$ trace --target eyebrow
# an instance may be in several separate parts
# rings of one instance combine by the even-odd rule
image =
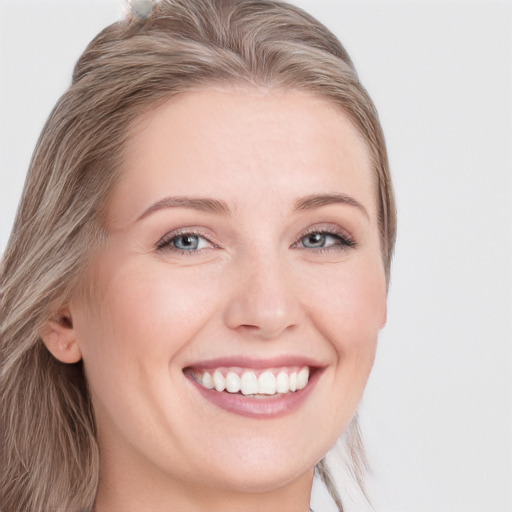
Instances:
[[[338,193],[334,194],[329,194],[311,195],[297,200],[295,204],[295,211],[306,211],[333,204],[345,204],[358,208],[368,219],[370,218],[368,212],[362,204],[352,197],[345,194]]]
[[[167,197],[160,200],[155,203],[148,208],[138,217],[137,221],[141,220],[153,213],[159,210],[169,208],[183,208],[226,215],[230,215],[231,211],[225,201],[203,197],[177,196],[175,197]]]
[[[168,208],[183,208],[228,216],[231,215],[231,210],[225,201],[206,197],[181,196],[163,198],[152,205],[148,208],[138,217],[137,222],[157,211]],[[369,214],[362,204],[350,196],[343,194],[337,193],[335,194],[317,194],[311,195],[298,199],[295,204],[294,211],[298,212],[307,211],[329,205],[334,204],[346,204],[358,208],[369,219]]]

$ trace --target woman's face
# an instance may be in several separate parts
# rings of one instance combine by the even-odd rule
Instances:
[[[348,117],[323,100],[302,92],[223,89],[196,90],[171,100],[138,124],[128,145],[123,172],[108,209],[108,239],[91,264],[96,300],[87,303],[76,300],[70,307],[76,339],[83,358],[98,425],[103,478],[114,480],[117,473],[129,487],[144,475],[163,482],[241,491],[267,491],[308,475],[342,433],[354,415],[374,360],[378,332],[386,320],[386,285],[379,241],[375,187],[367,148]]]

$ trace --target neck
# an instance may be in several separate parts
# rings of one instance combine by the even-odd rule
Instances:
[[[101,479],[95,505],[94,512],[139,512],[143,510],[147,512],[202,512],[206,509],[210,512],[260,512],[264,510],[276,510],[277,505],[280,512],[309,512],[312,485],[313,481],[313,469],[297,479],[283,486],[274,489],[257,492],[244,491],[183,484],[175,481],[168,481],[166,486],[159,485],[152,479],[148,481],[139,480],[135,482],[130,479],[115,482]]]

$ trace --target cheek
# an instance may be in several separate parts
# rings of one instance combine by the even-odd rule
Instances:
[[[96,278],[103,284],[101,296],[93,311],[89,310],[77,327],[84,346],[84,361],[95,359],[99,351],[103,360],[114,358],[122,364],[140,364],[153,359],[162,361],[163,356],[167,361],[180,350],[201,326],[201,319],[211,301],[211,286],[205,286],[205,280],[194,270],[178,272],[171,272],[167,264],[147,266],[133,264],[119,267],[108,277],[102,272]]]
[[[317,292],[311,297],[311,304],[318,305],[316,315],[318,328],[326,331],[341,353],[363,348],[364,344],[373,343],[380,329],[384,326],[386,317],[386,285],[384,273],[380,266],[376,265],[347,265],[323,280],[324,288],[311,288]]]
[[[155,410],[163,416],[162,405],[167,403],[169,389],[179,386],[181,372],[176,372],[173,363],[204,323],[205,315],[209,314],[203,306],[209,302],[210,286],[199,286],[200,280],[192,274],[185,272],[171,272],[169,266],[159,265],[154,266],[125,264],[120,266],[108,276],[104,273],[96,277],[101,283],[101,295],[94,307],[82,308],[76,322],[76,331],[81,343],[85,371],[99,423],[103,425],[112,421],[122,430],[122,424],[132,411],[132,431],[148,428],[147,424],[138,424],[138,417],[144,417],[146,422],[155,417]]]
[[[341,265],[338,272],[326,281],[326,289],[320,290],[312,302],[319,305],[316,311],[316,327],[329,342],[336,362],[328,376],[332,387],[336,392],[333,409],[339,413],[334,417],[341,417],[341,421],[352,416],[362,396],[368,377],[373,366],[376,351],[378,335],[386,316],[386,283],[384,273],[380,265]],[[330,300],[324,300],[327,295]]]
[[[304,281],[304,295],[308,289],[308,299],[302,302],[308,305],[308,317],[313,320],[315,329],[330,346],[332,364],[324,372],[322,395],[325,400],[324,407],[329,409],[330,413],[322,419],[325,431],[332,431],[335,438],[341,434],[352,418],[361,400],[375,357],[378,336],[386,315],[386,284],[384,272],[377,257],[366,259],[362,258],[316,269],[315,275],[309,274]]]

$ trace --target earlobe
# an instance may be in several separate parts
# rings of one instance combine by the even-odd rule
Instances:
[[[49,320],[41,333],[41,337],[45,345],[52,355],[61,362],[70,364],[75,363],[81,360],[82,356],[80,348],[77,342],[70,313],[66,310],[61,312],[53,318]]]

